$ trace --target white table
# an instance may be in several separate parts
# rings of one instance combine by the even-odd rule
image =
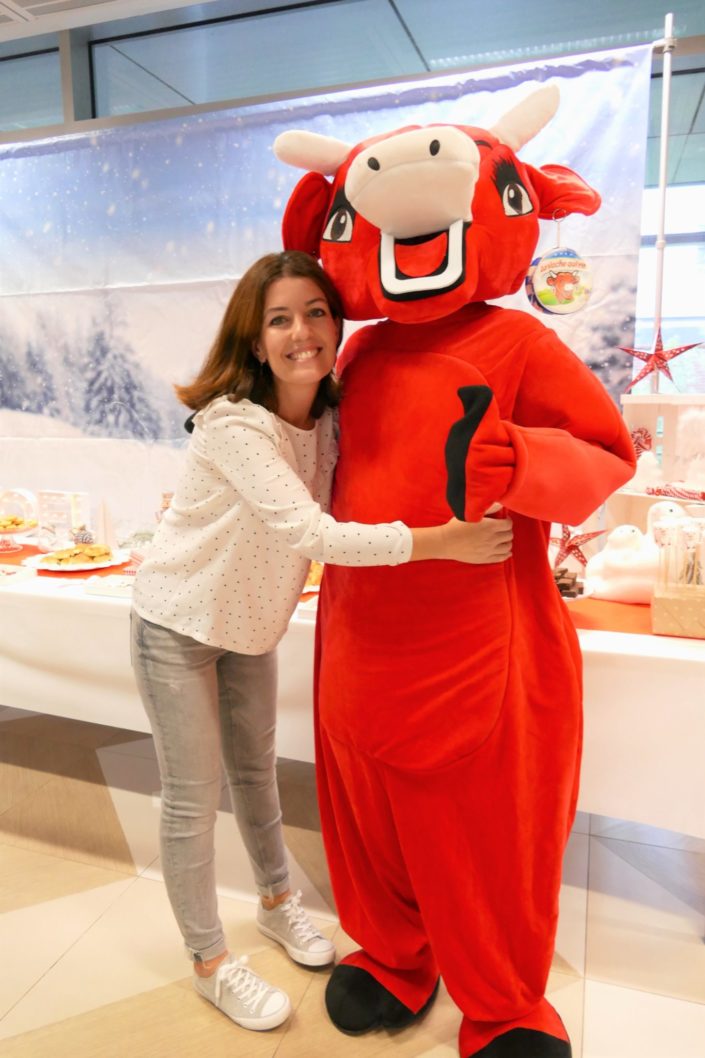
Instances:
[[[579,807],[582,811],[637,821],[705,838],[705,641],[596,631],[579,631],[585,671],[585,742]],[[84,594],[83,581],[38,577],[0,588],[0,704],[138,731],[150,730],[129,667],[128,599]],[[312,613],[299,610],[279,648],[280,672],[278,755],[311,762],[314,758],[311,706],[311,679],[314,625]]]
[[[586,630],[578,631],[584,662],[585,739],[579,808],[587,812],[636,821],[705,838],[705,640]]]
[[[149,724],[137,691],[130,662],[129,635],[130,599],[85,594],[85,581],[74,574],[70,579],[38,577],[0,587],[0,705],[149,733]],[[307,762],[314,759],[311,701],[312,697],[312,653],[315,612],[299,609],[279,647],[278,755]]]

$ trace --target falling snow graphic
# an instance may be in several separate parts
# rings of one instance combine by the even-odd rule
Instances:
[[[209,348],[234,281],[258,256],[281,247],[280,226],[285,202],[302,173],[279,163],[271,153],[275,136],[289,128],[302,128],[351,142],[406,125],[435,123],[489,124],[540,84],[552,79],[560,85],[562,102],[556,117],[521,153],[533,165],[552,163],[571,166],[606,195],[597,216],[569,218],[562,233],[604,278],[604,297],[594,295],[587,309],[555,327],[563,340],[598,371],[610,388],[623,385],[623,366],[613,349],[633,341],[634,292],[640,234],[640,188],[643,184],[650,60],[648,47],[523,65],[288,100],[0,147],[0,200],[3,204],[0,264],[0,407],[30,413],[47,433],[67,423],[93,437],[182,438],[183,411],[173,396],[173,383],[193,377]],[[609,292],[616,272],[621,273],[622,295]],[[555,225],[545,221],[544,239],[550,247]]]

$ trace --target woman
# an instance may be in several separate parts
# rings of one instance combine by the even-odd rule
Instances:
[[[283,1022],[290,1012],[289,998],[228,953],[216,901],[213,830],[220,793],[221,758],[226,771],[233,807],[261,897],[257,915],[259,930],[279,942],[296,962],[315,967],[334,961],[334,946],[316,929],[290,890],[275,770],[276,648],[299,598],[311,559],[346,565],[380,565],[439,558],[478,563],[503,561],[511,549],[511,522],[487,518],[474,526],[453,520],[439,527],[410,529],[400,522],[377,525],[337,523],[326,513],[337,451],[333,410],[339,398],[334,366],[342,328],[342,307],[332,283],[309,254],[289,252],[264,256],[244,274],[231,298],[212,349],[194,383],[176,388],[180,400],[193,410],[193,433],[181,479],[136,579],[132,620],[132,657],[138,685],[153,730],[162,783],[161,861],[170,901],[194,966],[194,987],[243,1028],[269,1029]]]

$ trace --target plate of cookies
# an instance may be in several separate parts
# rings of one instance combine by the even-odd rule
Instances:
[[[37,525],[36,519],[27,519],[15,514],[0,515],[0,535],[9,534],[29,533],[35,529]]]
[[[107,568],[125,563],[130,559],[129,550],[114,550],[104,545],[79,543],[72,546],[42,555],[32,556],[23,560],[22,564],[35,569],[53,572],[82,572]]]
[[[310,565],[308,574],[302,591],[302,595],[319,592],[324,568],[323,564],[317,561],[312,560]]]

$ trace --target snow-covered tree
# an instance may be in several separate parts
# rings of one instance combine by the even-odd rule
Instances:
[[[84,406],[85,426],[89,432],[103,436],[158,439],[161,431],[160,417],[147,395],[140,367],[130,347],[120,336],[109,305],[104,324],[98,323],[89,340],[85,355],[85,387]]]
[[[77,307],[64,312],[54,311],[49,314],[42,314],[37,320],[39,335],[50,337],[54,356],[55,368],[55,375],[62,418],[81,429],[84,424],[84,408],[86,383],[85,374],[85,362],[87,341],[85,337],[85,326],[80,302]],[[70,319],[70,329],[66,326]]]
[[[586,363],[600,379],[617,404],[619,404],[620,395],[624,393],[632,377],[632,360],[628,354],[621,352],[619,347],[632,345],[635,325],[633,310],[636,300],[636,289],[629,280],[616,275],[610,277],[607,293],[603,295],[599,307],[588,308],[590,336],[587,346],[589,352],[584,357]]]
[[[56,418],[61,417],[61,410],[58,403],[56,389],[53,377],[48,365],[45,354],[37,342],[30,340],[25,351],[26,376],[26,389],[27,393],[25,411]]]
[[[27,399],[26,377],[12,350],[5,341],[0,340],[0,408],[26,411]]]

